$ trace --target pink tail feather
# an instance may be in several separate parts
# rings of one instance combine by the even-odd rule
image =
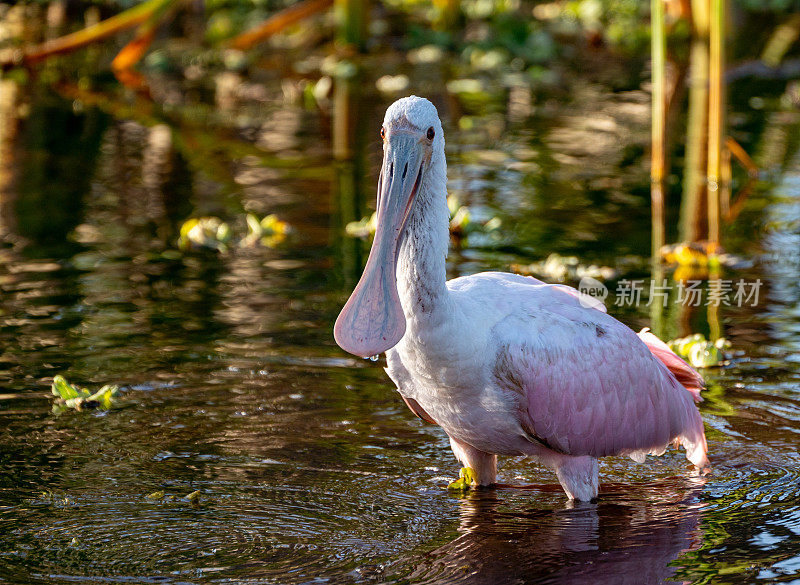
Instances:
[[[664,342],[646,328],[637,334],[647,346],[655,357],[664,364],[669,371],[674,375],[678,382],[691,392],[696,403],[702,401],[700,392],[704,385],[704,380],[698,372],[671,350]],[[683,433],[677,438],[677,442],[684,446],[687,458],[701,471],[708,465],[707,452],[707,444],[703,427],[703,423],[698,411],[693,407],[689,422]]]
[[[656,336],[650,332],[648,328],[645,328],[637,334],[650,350],[653,355],[661,361],[683,386],[693,394],[696,402],[702,401],[700,394],[701,389],[704,388],[704,381],[701,375],[693,368],[676,354],[662,341]]]

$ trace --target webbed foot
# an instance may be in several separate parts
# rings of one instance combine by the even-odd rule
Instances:
[[[459,479],[453,482],[448,485],[448,490],[467,491],[473,484],[477,484],[476,475],[473,469],[469,467],[462,467],[459,473]]]

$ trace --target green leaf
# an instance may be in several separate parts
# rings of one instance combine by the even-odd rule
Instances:
[[[714,342],[706,340],[704,336],[700,333],[685,337],[673,340],[668,343],[668,347],[678,355],[687,361],[694,367],[700,368],[711,367],[719,365],[726,359],[725,350],[730,348],[730,343],[722,337]]]
[[[259,220],[254,214],[248,213],[246,217],[246,220],[249,232],[248,236],[249,235],[260,237],[262,233],[262,228],[261,224]]]
[[[228,224],[224,222],[219,224],[216,230],[216,239],[223,244],[228,242],[232,236],[232,232]]]
[[[69,383],[62,375],[56,375],[53,381],[51,392],[55,397],[55,402],[52,410],[54,414],[59,414],[67,409],[82,410],[100,407],[106,409],[111,407],[119,388],[115,385],[106,385],[93,394],[88,390]]]
[[[104,385],[102,388],[88,398],[87,401],[97,401],[100,405],[102,407],[106,409],[110,408],[114,397],[120,389],[115,385]]]
[[[67,400],[77,398],[81,396],[81,393],[78,388],[67,382],[67,381],[61,374],[54,377],[51,389],[53,395],[62,399]]]

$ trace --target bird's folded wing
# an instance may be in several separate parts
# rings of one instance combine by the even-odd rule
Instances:
[[[616,320],[598,311],[555,306],[547,310],[541,308],[524,319],[510,317],[496,326],[495,331],[499,348],[493,374],[497,383],[506,390],[519,393],[520,423],[529,434],[555,450],[574,455],[600,456],[663,451],[670,441],[690,431],[696,434],[698,422],[701,435],[702,425],[691,395],[650,351],[634,332]]]

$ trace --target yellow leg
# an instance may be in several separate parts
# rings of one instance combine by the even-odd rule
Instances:
[[[447,489],[454,490],[465,491],[469,489],[473,484],[477,484],[476,475],[472,468],[468,467],[462,467],[459,473],[459,479],[449,484]]]

